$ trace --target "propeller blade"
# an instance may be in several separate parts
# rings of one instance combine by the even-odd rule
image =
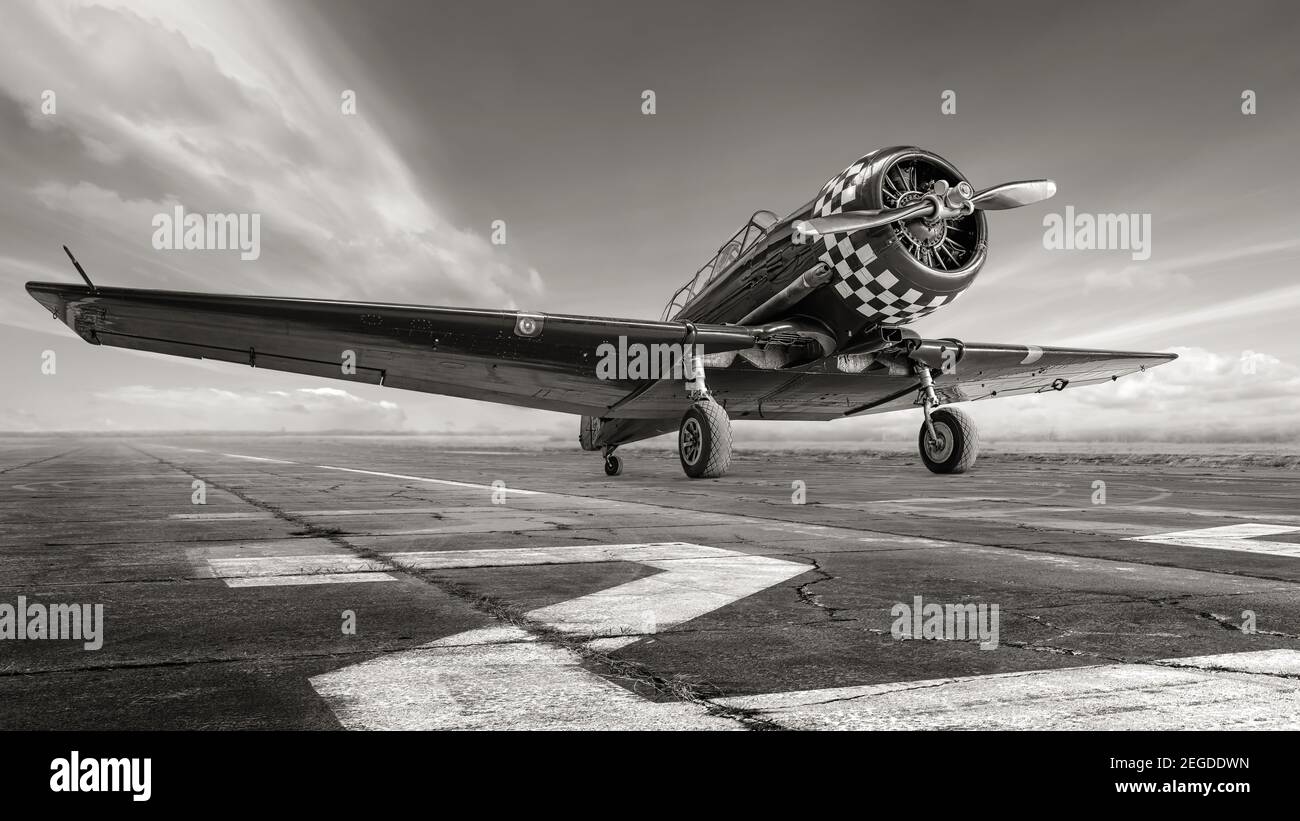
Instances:
[[[922,201],[905,207],[893,209],[847,212],[795,222],[793,226],[794,231],[807,237],[815,237],[828,234],[850,233],[889,224],[893,222],[912,218],[933,212],[934,204],[929,201]]]
[[[1011,182],[989,188],[975,195],[971,200],[976,208],[984,210],[1005,210],[1035,203],[1048,199],[1056,193],[1056,183],[1050,179]]]
[[[941,207],[936,215],[936,197],[932,196],[902,208],[848,212],[794,222],[793,231],[809,239],[824,235],[850,233],[915,218],[948,219],[970,211],[971,207],[984,210],[1005,210],[1039,202],[1053,196],[1056,192],[1055,181],[1044,179],[1012,182],[992,187],[970,197],[970,187],[965,183],[950,190],[945,183],[941,189],[937,184],[933,192],[939,199]]]

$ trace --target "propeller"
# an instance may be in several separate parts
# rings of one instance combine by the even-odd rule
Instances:
[[[853,232],[918,218],[932,222],[969,214],[976,210],[1005,210],[1035,203],[1052,197],[1056,192],[1055,181],[1045,179],[1004,183],[974,194],[970,185],[964,181],[952,187],[944,180],[937,181],[930,192],[914,203],[897,208],[848,212],[794,222],[793,231],[807,239],[824,235]]]
[[[987,210],[1006,210],[1036,203],[1050,198],[1056,194],[1056,186],[1055,181],[1048,179],[1004,183],[985,190],[974,196],[970,201],[976,209]]]

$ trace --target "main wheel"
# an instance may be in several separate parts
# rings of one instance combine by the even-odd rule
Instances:
[[[931,443],[926,427],[923,422],[919,435],[919,449],[922,460],[930,471],[941,474],[962,473],[968,470],[975,462],[979,452],[978,434],[973,420],[962,411],[950,408],[940,408],[930,414],[937,441]]]
[[[622,470],[622,461],[620,457],[616,455],[611,454],[606,457],[604,467],[606,475],[611,476],[617,476],[621,474]]]
[[[730,465],[732,436],[729,420],[724,409],[712,400],[695,403],[684,415],[679,431],[679,455],[684,472],[690,478],[715,478],[724,475]]]

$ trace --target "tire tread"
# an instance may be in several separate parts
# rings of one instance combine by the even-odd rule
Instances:
[[[923,444],[921,444],[922,460],[933,473],[956,474],[964,473],[972,467],[979,455],[979,438],[977,426],[971,417],[960,409],[944,407],[931,412],[932,419],[943,418],[956,433],[959,448],[949,460],[951,467],[937,470],[926,461]],[[924,442],[925,430],[923,425],[918,442]]]
[[[704,457],[704,465],[700,472],[691,478],[718,478],[725,474],[729,468],[732,455],[732,432],[728,416],[722,406],[712,401],[704,401],[694,405],[691,410],[698,410],[705,430],[705,439],[708,444]],[[691,475],[683,459],[683,468],[690,477]]]

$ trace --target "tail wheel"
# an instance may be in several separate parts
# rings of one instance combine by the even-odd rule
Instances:
[[[715,478],[725,474],[730,464],[732,437],[730,423],[724,409],[714,401],[695,403],[684,415],[679,431],[679,455],[684,472],[690,478]]]
[[[930,471],[940,474],[965,473],[975,462],[979,451],[978,434],[973,420],[964,412],[950,408],[940,408],[931,412],[930,418],[935,434],[935,439],[931,441],[925,424],[921,426],[918,442],[921,458]]]
[[[611,477],[621,475],[623,467],[622,461],[620,457],[613,454],[608,454],[605,459],[604,469],[606,474]]]

